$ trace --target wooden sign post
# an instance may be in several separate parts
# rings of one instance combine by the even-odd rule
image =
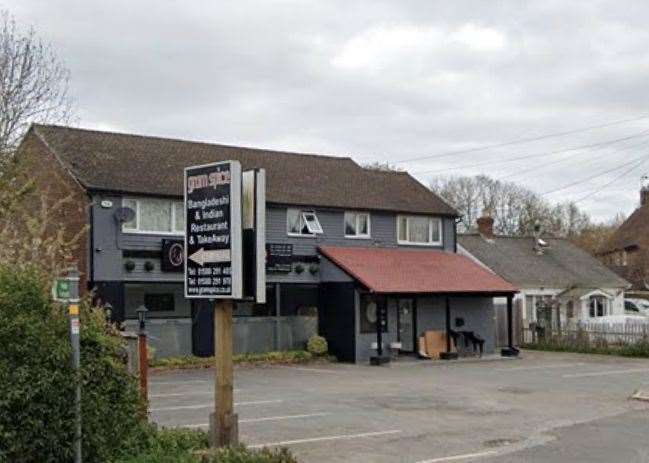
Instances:
[[[210,435],[212,446],[221,446],[234,445],[238,443],[238,421],[233,409],[233,353],[232,324],[233,304],[232,300],[222,300],[217,302],[214,310],[215,374],[215,395],[214,399],[215,407],[214,412],[210,418]]]
[[[185,274],[185,297],[215,300],[214,313],[215,389],[214,396],[214,411],[210,416],[210,442],[213,447],[231,446],[238,444],[238,419],[233,409],[233,338],[232,331],[234,300],[246,300],[264,304],[266,295],[265,267],[265,171],[261,169],[242,172],[240,164],[236,161],[226,161],[186,168],[184,174],[185,217],[186,221],[184,250]]]
[[[238,443],[238,420],[233,411],[232,319],[233,313],[233,300],[240,300],[243,296],[242,258],[241,185],[242,174],[240,164],[235,160],[185,168],[184,185],[186,229],[185,236],[185,297],[214,300],[215,380],[214,411],[210,416],[210,442],[212,447],[230,446]]]

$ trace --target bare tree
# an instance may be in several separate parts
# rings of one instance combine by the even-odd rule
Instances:
[[[13,17],[6,11],[0,11],[0,169],[11,158],[18,143],[30,124],[34,122],[68,123],[72,114],[72,102],[69,92],[69,72],[50,45],[40,40],[32,26],[23,32],[19,30]]]
[[[431,185],[431,189],[439,194],[456,207],[462,216],[461,232],[475,229],[476,219],[486,210],[494,219],[494,226],[497,233],[512,235],[526,235],[532,233],[536,224],[540,225],[545,233],[557,236],[573,236],[590,225],[590,218],[573,203],[552,204],[531,190],[511,182],[502,182],[483,175],[473,177],[441,177],[434,180]]]

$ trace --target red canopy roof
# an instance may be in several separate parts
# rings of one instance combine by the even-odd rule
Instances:
[[[322,246],[318,248],[322,254],[371,291],[378,293],[516,293],[518,289],[497,275],[479,265],[465,256],[444,251],[394,248],[371,248]]]

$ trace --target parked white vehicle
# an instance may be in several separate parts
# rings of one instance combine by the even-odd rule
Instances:
[[[629,298],[625,298],[625,313],[633,313],[640,314],[649,315],[649,301],[643,299]]]

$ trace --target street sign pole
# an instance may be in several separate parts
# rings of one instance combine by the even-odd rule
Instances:
[[[53,293],[54,299],[60,302],[64,302],[68,304],[69,327],[69,333],[72,352],[71,362],[76,376],[75,385],[75,398],[74,402],[75,412],[75,428],[73,448],[74,454],[74,463],[82,463],[82,452],[81,403],[80,353],[80,336],[79,299],[79,273],[75,267],[68,269],[66,276],[55,281],[53,289]]]

